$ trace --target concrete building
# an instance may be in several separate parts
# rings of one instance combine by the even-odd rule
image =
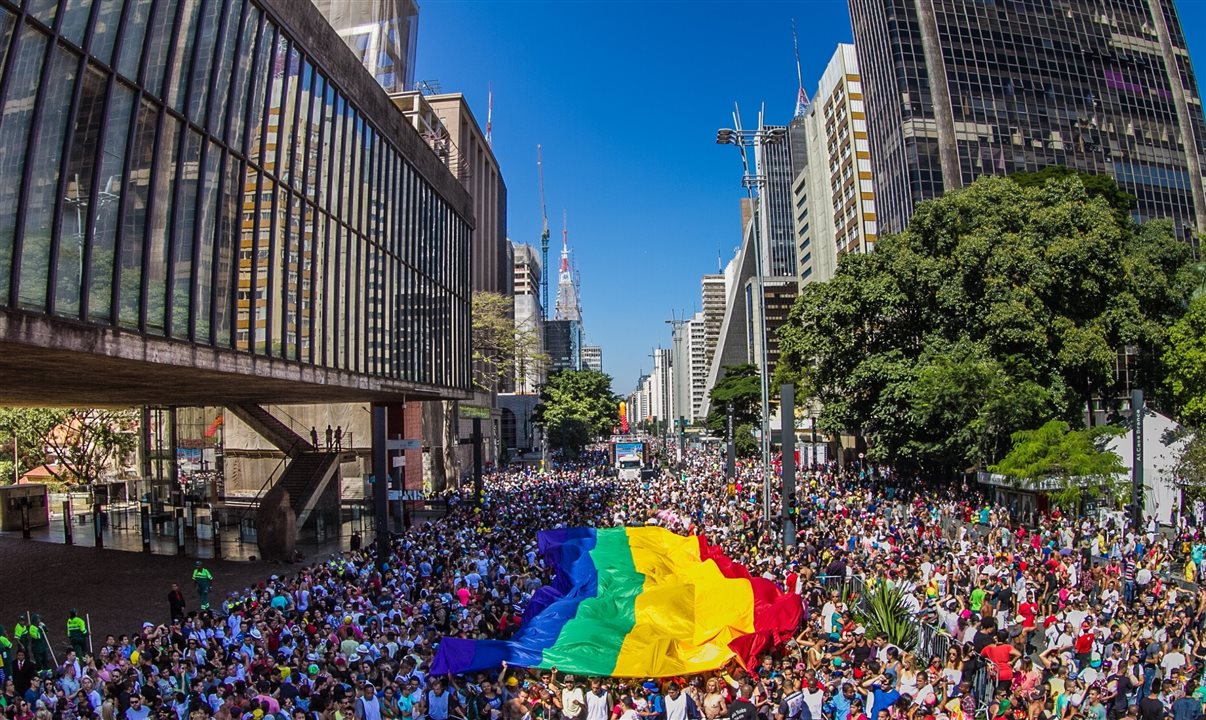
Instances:
[[[549,374],[563,370],[581,370],[581,336],[580,327],[577,322],[569,320],[548,320],[543,323],[544,348],[547,355],[548,369]]]
[[[706,355],[711,356],[718,342],[724,318],[728,292],[726,278],[723,270],[721,273],[704,275],[701,280],[701,304],[704,326],[704,350]]]
[[[970,3],[963,0],[849,0],[865,99],[880,232],[902,231],[918,202],[967,185],[981,175],[1002,175],[1062,164],[1088,173],[1109,175],[1137,199],[1137,218],[1171,218],[1181,235],[1206,231],[1203,160],[1206,150],[1206,126],[1199,92],[1175,4],[1170,0],[1109,1],[1066,0],[1050,3]]]
[[[372,75],[380,86],[391,93],[413,89],[419,10],[416,0],[313,0],[314,4],[325,17],[351,50],[357,59]]]
[[[704,397],[708,391],[707,383],[710,355],[705,314],[701,310],[687,324],[687,361],[689,368],[690,413],[686,417],[694,424],[701,424],[705,417],[701,413]]]
[[[584,345],[582,349],[582,365],[583,369],[593,370],[597,372],[603,372],[603,349],[599,346]]]
[[[425,95],[416,90],[391,94],[391,100],[426,141],[436,155],[458,179],[472,198],[477,225],[470,256],[470,278],[473,292],[487,292],[509,295],[513,292],[513,265],[509,260],[509,242],[506,236],[506,187],[496,158],[464,96],[460,93]],[[444,415],[451,408],[433,403],[424,407],[424,444],[432,450],[425,457],[430,476],[464,474],[471,468],[472,446],[458,443],[459,468],[445,468],[443,447],[447,439]],[[501,417],[497,397],[498,391],[509,389],[509,382],[499,381],[488,387],[477,387],[470,404],[490,411],[490,420],[483,423],[484,456],[490,464],[498,459],[501,446]],[[472,420],[461,417],[456,422],[456,439],[469,437],[472,432]]]
[[[368,474],[359,459],[312,442],[302,416],[287,424],[264,407],[270,403],[356,403],[368,408],[365,426],[393,436],[417,437],[419,401],[468,397],[470,389],[470,249],[475,223],[471,195],[433,154],[314,5],[276,0],[217,0],[201,3],[115,1],[95,4],[51,0],[19,13],[0,7],[13,41],[0,44],[0,372],[0,403],[45,405],[156,406],[155,414],[172,418],[177,407],[224,405],[233,428],[236,417],[268,444],[282,470],[261,500],[280,518],[287,499],[299,524],[339,507],[328,504],[340,470],[351,465],[356,479]],[[380,449],[387,465],[373,468],[380,489],[416,490],[418,452]],[[171,485],[179,480],[169,471],[143,468],[148,480]],[[142,443],[148,445],[149,423],[143,422]]]
[[[796,144],[792,155],[799,168],[793,184],[793,200],[799,283],[823,282],[833,277],[838,260],[846,253],[872,251],[877,235],[877,221],[865,108],[854,45],[840,44],[826,67],[807,114],[791,127],[791,135]]]
[[[540,303],[541,268],[538,249],[526,244],[513,244],[513,270],[512,283],[517,340],[521,354],[517,357],[514,387],[515,394],[534,395],[544,383],[547,371],[547,358],[545,352],[543,328],[541,320],[543,313]]]
[[[653,351],[653,370],[649,377],[650,389],[650,415],[660,431],[672,427],[675,417],[674,413],[675,403],[675,392],[673,372],[673,358],[671,349],[658,347]]]

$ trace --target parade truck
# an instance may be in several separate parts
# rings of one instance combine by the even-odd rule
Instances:
[[[644,442],[638,441],[617,440],[611,443],[611,455],[612,465],[619,479],[624,480],[628,479],[637,480],[641,479],[642,471],[647,465],[647,447]]]

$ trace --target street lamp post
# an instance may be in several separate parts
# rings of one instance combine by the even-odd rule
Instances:
[[[760,219],[760,191],[767,178],[751,172],[746,147],[760,148],[781,142],[786,134],[784,128],[742,130],[739,113],[734,111],[734,129],[723,128],[717,131],[716,144],[736,146],[740,153],[743,165],[742,184],[745,188],[753,213],[757,300],[757,329],[760,337],[759,348],[761,363],[761,423],[760,444],[762,464],[763,514],[764,522],[769,522],[771,513],[771,457],[769,399],[769,377],[764,284],[765,269],[763,265]]]

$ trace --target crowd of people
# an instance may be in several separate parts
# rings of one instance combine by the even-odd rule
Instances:
[[[1206,593],[1172,569],[1198,549],[1150,526],[1137,533],[1117,522],[1053,512],[1025,525],[968,487],[930,482],[871,467],[826,465],[801,473],[795,506],[796,543],[787,548],[776,517],[764,517],[760,467],[742,463],[735,478],[726,480],[719,457],[689,452],[682,468],[627,482],[611,477],[599,453],[540,474],[531,468],[491,476],[480,507],[466,498],[452,503],[446,518],[414,526],[394,542],[389,557],[375,559],[372,548],[348,552],[232,593],[218,590],[207,609],[185,612],[182,592],[173,586],[162,620],[149,620],[129,635],[93,638],[94,653],[77,644],[52,663],[25,636],[10,639],[0,628],[0,714],[11,720],[490,720],[1074,720],[1197,720],[1206,699]],[[668,678],[582,677],[571,669],[498,667],[497,672],[432,678],[427,672],[441,637],[510,638],[522,627],[526,601],[552,576],[537,552],[536,532],[554,527],[644,524],[705,535],[746,568],[801,596],[804,612],[798,635],[745,669],[735,663],[702,675]],[[906,617],[885,620],[870,597],[890,587]]]

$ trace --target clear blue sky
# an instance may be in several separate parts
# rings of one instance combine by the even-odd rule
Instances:
[[[539,245],[541,221],[535,145],[543,145],[547,202],[553,241],[550,252],[554,273],[559,252],[562,208],[568,211],[570,246],[581,275],[581,299],[588,343],[603,346],[604,369],[615,378],[615,392],[631,392],[641,370],[651,369],[651,348],[669,343],[669,318],[698,310],[700,275],[716,271],[718,252],[727,263],[740,239],[740,161],[735,148],[715,145],[715,130],[730,126],[734,101],[741,103],[743,121],[752,126],[764,101],[769,123],[787,123],[793,114],[797,85],[790,24],[796,18],[805,89],[811,94],[837,43],[852,41],[847,4],[839,0],[804,2],[636,2],[534,1],[526,2],[421,0],[416,80],[438,80],[444,92],[463,92],[484,127],[489,83],[494,89],[493,142],[508,189],[509,234],[513,241]],[[1197,73],[1206,72],[1206,0],[1181,0],[1178,5]],[[550,305],[555,298],[556,276],[550,280]]]

